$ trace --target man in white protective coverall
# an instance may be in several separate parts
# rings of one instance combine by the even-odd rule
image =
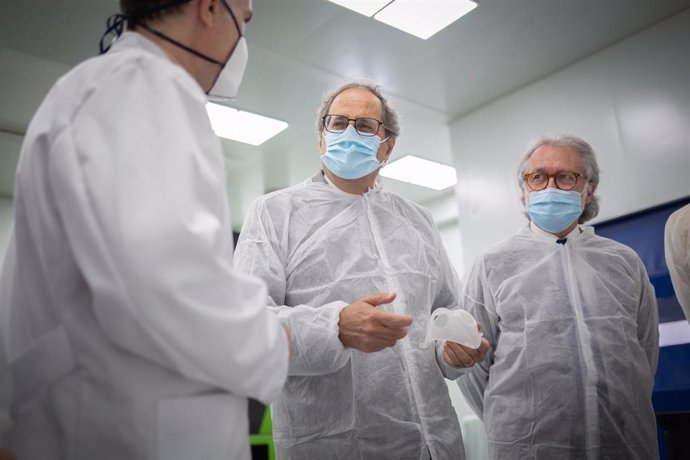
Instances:
[[[476,351],[451,342],[422,347],[429,316],[438,307],[456,308],[459,285],[429,211],[382,189],[377,177],[380,167],[389,159],[399,132],[398,116],[374,83],[364,81],[347,83],[326,96],[320,109],[317,122],[322,170],[304,183],[261,197],[254,203],[244,223],[235,255],[237,269],[265,279],[274,309],[290,329],[294,343],[287,384],[278,400],[272,406],[274,440],[280,459],[326,458],[331,459],[463,459],[464,453],[459,425],[443,377],[454,378],[482,359],[489,343],[484,341]],[[376,292],[357,303],[346,305],[354,299]]]
[[[465,397],[486,426],[491,459],[658,459],[655,418],[651,398],[658,355],[658,312],[654,291],[639,256],[625,245],[595,235],[591,227],[580,225],[597,215],[599,205],[595,193],[599,180],[599,169],[592,146],[577,137],[561,135],[541,138],[528,151],[519,168],[518,178],[530,222],[515,235],[497,244],[477,259],[464,287],[464,305],[483,326],[491,347],[485,359],[457,381]]]
[[[27,130],[17,172],[13,232],[2,272],[0,326],[11,377],[11,400],[4,391],[3,404],[10,409],[11,425],[3,435],[3,445],[21,460],[249,459],[247,397],[268,403],[279,394],[287,374],[289,351],[288,333],[266,306],[265,283],[234,271],[223,156],[205,110],[207,96],[235,97],[247,59],[244,31],[251,14],[251,0],[121,0],[122,15],[110,18],[109,30],[120,36],[105,55],[83,62],[57,82],[39,108]]]
[[[675,294],[688,321],[690,321],[690,203],[674,212],[669,218],[665,226],[665,257]]]

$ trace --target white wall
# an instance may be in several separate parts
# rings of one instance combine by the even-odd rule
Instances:
[[[690,9],[681,13],[480,109],[451,123],[451,138],[459,181],[457,187],[464,266],[469,270],[472,262],[489,245],[510,235],[525,223],[515,175],[522,153],[532,140],[544,133],[561,132],[577,135],[590,142],[596,151],[602,172],[600,185],[601,209],[599,220],[615,217],[690,195]]]
[[[256,197],[264,193],[264,166],[260,155],[252,162],[247,162],[240,167],[228,169],[227,176],[227,191],[231,222],[234,231],[239,232],[241,228],[250,206]]]
[[[13,191],[14,179],[20,149],[23,137],[19,135],[12,133],[0,131],[0,266],[1,268],[5,252],[13,219],[13,202],[11,196]]]

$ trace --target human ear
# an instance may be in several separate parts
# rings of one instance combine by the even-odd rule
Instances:
[[[384,155],[384,160],[387,161],[390,157],[396,142],[396,138],[394,137],[390,137],[386,142],[386,151]]]
[[[208,27],[212,27],[218,10],[218,0],[199,0],[196,9],[199,19],[204,26]]]

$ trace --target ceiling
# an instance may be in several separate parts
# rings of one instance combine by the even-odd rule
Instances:
[[[425,41],[323,0],[253,0],[254,16],[247,31],[250,61],[238,99],[231,106],[287,121],[290,127],[258,148],[223,140],[225,153],[231,170],[262,168],[263,186],[252,188],[250,194],[287,186],[308,177],[319,167],[314,118],[322,94],[349,78],[368,77],[378,82],[400,112],[403,131],[393,155],[413,154],[452,165],[452,152],[447,123],[689,7],[689,0],[481,0],[477,9]],[[22,135],[31,116],[55,79],[75,64],[95,54],[107,16],[117,11],[118,0],[40,0],[29,2],[0,0],[0,131],[5,133],[0,146],[11,144],[11,133]],[[385,187],[423,204],[447,193],[385,179]],[[5,148],[0,156],[0,169],[13,169],[17,149]],[[0,174],[0,193],[8,194],[10,174]]]

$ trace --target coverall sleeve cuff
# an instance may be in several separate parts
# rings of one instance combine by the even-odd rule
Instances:
[[[335,301],[316,308],[303,305],[282,310],[280,318],[288,327],[293,340],[292,356],[290,362],[289,375],[322,375],[334,372],[346,365],[351,356],[351,350],[343,345],[339,338],[339,321],[340,313],[348,304],[341,301]]]
[[[340,314],[344,308],[348,306],[348,303],[341,301],[335,301],[327,305],[328,308],[332,309],[331,326],[332,327],[328,329],[333,331],[331,337],[334,343],[334,347],[340,349],[346,362],[350,359],[351,353],[351,348],[345,346],[341,341],[339,337],[339,326]]]

